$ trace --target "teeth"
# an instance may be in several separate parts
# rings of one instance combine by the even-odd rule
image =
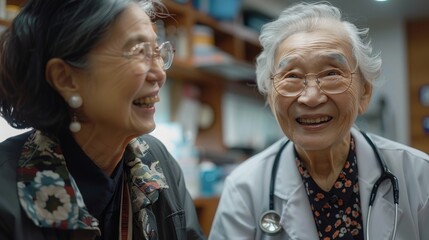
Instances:
[[[307,118],[309,119],[301,118],[297,119],[298,122],[304,124],[317,124],[329,121],[331,118],[332,117],[324,116],[326,117],[314,118]]]
[[[140,105],[148,105],[153,104],[159,101],[159,96],[153,96],[151,97],[146,97],[138,99],[132,102],[135,104]]]

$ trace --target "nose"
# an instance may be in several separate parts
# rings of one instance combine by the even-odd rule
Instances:
[[[327,101],[327,97],[325,93],[320,89],[316,76],[311,75],[311,78],[309,74],[309,76],[306,76],[305,84],[305,88],[304,89],[301,93],[298,98],[298,102],[307,105],[311,107],[314,107],[318,105]]]
[[[157,60],[159,59],[153,58],[151,64],[149,71],[148,71],[146,80],[148,81],[155,82],[153,83],[157,82],[160,87],[165,83],[166,79],[166,72],[163,68],[163,65],[158,63],[160,62]]]

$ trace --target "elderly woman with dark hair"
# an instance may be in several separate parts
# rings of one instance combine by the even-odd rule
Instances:
[[[157,7],[163,7],[159,2],[146,0],[28,0],[22,10],[2,36],[0,43],[0,113],[13,127],[34,129],[0,143],[0,239],[204,239],[191,198],[186,189],[182,173],[177,163],[158,140],[146,134],[155,128],[154,116],[156,104],[159,100],[159,92],[166,79],[166,71],[171,65],[175,51],[169,42],[159,43],[151,21],[156,14]]]
[[[317,239],[323,240],[332,239],[403,239],[412,240],[429,239],[429,159],[427,154],[381,137],[364,133],[353,126],[358,115],[364,113],[371,99],[372,83],[380,74],[381,62],[379,55],[373,55],[370,43],[365,41],[368,29],[359,29],[349,22],[342,20],[339,9],[327,3],[300,3],[284,10],[279,18],[263,27],[260,39],[263,50],[257,59],[256,73],[259,90],[267,96],[267,100],[279,125],[286,137],[245,162],[227,177],[225,185],[209,238],[214,240],[239,239],[300,239],[304,240]]]

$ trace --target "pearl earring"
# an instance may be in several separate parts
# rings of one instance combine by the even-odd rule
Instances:
[[[76,109],[82,106],[83,101],[80,95],[72,95],[68,100],[68,104],[71,108]],[[81,129],[81,125],[79,121],[75,112],[73,112],[72,120],[69,126],[69,130],[74,133],[76,133],[80,131]]]
[[[74,133],[76,133],[80,131],[81,129],[81,125],[77,118],[78,117],[74,114],[72,118],[72,120],[69,126],[69,130]]]
[[[80,107],[82,105],[83,101],[80,95],[73,95],[68,99],[68,103],[70,107],[75,109]]]

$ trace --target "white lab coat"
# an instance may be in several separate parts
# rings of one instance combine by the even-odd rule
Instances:
[[[280,159],[275,188],[275,209],[281,216],[282,233],[270,237],[261,231],[258,224],[260,217],[269,207],[269,185],[274,158],[285,139],[282,139],[267,149],[241,164],[227,178],[210,234],[209,240],[248,240],[255,239],[308,240],[319,239],[307,195],[300,175],[296,167],[293,143],[289,143],[283,151]],[[399,180],[399,206],[397,232],[396,239],[407,240],[429,240],[429,156],[422,152],[374,135],[370,136],[388,167]],[[373,151],[363,136],[356,129],[352,129],[352,134],[356,142],[356,150],[358,165],[360,193],[364,233],[366,234],[366,220],[370,195],[373,185],[381,173],[381,169]],[[372,210],[370,222],[370,236],[372,240],[390,240],[393,232],[395,208],[393,203],[392,184],[386,180],[380,186]]]

